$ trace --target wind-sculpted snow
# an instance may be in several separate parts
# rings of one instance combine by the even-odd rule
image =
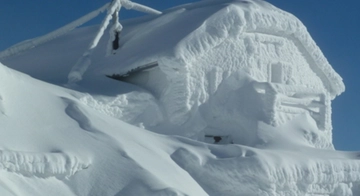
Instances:
[[[358,189],[360,182],[360,173],[358,172],[360,168],[359,159],[355,154],[343,157],[329,157],[323,160],[313,156],[307,152],[292,152],[284,150],[274,151],[255,149],[239,146],[219,146],[217,147],[209,147],[211,153],[207,157],[185,149],[179,149],[171,155],[172,159],[197,180],[207,193],[214,196],[220,195],[229,196],[237,195],[268,196],[316,195],[350,196],[359,194]],[[330,153],[326,151],[318,153]]]
[[[116,96],[117,97],[93,96],[87,94],[79,99],[83,103],[88,106],[102,113],[130,123],[135,125],[142,126],[154,126],[163,120],[163,115],[155,99],[151,94],[143,92],[133,92],[125,94]]]
[[[133,181],[125,188],[116,194],[115,196],[124,196],[122,195],[131,196],[137,196],[141,195],[152,196],[186,196],[185,194],[180,191],[169,188],[158,190],[153,190],[145,184],[140,181]]]
[[[172,150],[171,138],[167,138],[133,126],[118,119],[123,118],[138,122],[144,117],[137,117],[145,114],[149,119],[149,123],[153,123],[150,119],[158,118],[150,112],[140,114],[140,111],[126,111],[118,116],[116,107],[125,107],[128,103],[129,108],[141,110],[148,108],[156,109],[156,105],[152,105],[153,97],[145,93],[132,93],[113,97],[107,96],[85,94],[42,82],[34,79],[26,75],[10,69],[0,64],[0,77],[2,102],[7,110],[5,115],[0,115],[0,143],[2,151],[0,151],[0,195],[6,195],[10,192],[14,195],[37,195],[41,196],[52,195],[82,196],[111,195],[207,195],[188,174],[171,161],[167,153]],[[106,103],[113,99],[113,104]],[[178,177],[174,179],[170,173]],[[148,106],[141,101],[148,102]]]
[[[54,177],[61,178],[68,178],[72,176],[76,173],[89,167],[90,163],[81,160],[75,156],[65,154],[61,152],[45,153],[41,153],[21,152],[1,150],[0,153],[0,169],[5,170],[9,172],[14,172],[25,176],[30,177],[34,176],[42,178]]]

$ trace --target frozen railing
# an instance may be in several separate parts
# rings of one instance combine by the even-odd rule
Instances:
[[[319,130],[331,130],[331,110],[330,97],[325,94],[321,89],[311,88],[302,86],[288,85],[269,83],[265,82],[263,83],[254,83],[254,89],[258,92],[262,99],[264,103],[264,112],[266,117],[265,121],[269,124],[274,126],[278,126],[293,118],[296,115],[308,112],[317,123]]]

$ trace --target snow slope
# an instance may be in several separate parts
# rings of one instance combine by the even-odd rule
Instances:
[[[153,60],[158,55],[168,52],[167,58],[183,54],[186,61],[190,59],[182,52],[189,44],[186,40],[198,38],[194,36],[188,36],[203,24],[222,16],[226,7],[242,6],[245,11],[250,1],[202,1],[196,3],[167,10],[164,15],[146,17],[123,23],[124,29],[122,40],[123,47],[117,55],[105,59],[106,37],[100,41],[99,46],[92,55],[92,65],[78,84],[65,85],[70,69],[86,49],[98,27],[90,27],[82,28],[14,56],[1,60],[6,65],[0,64],[0,195],[117,195],[184,195],[199,196],[203,195],[280,196],[301,195],[322,196],[353,196],[360,195],[360,152],[345,152],[314,148],[314,144],[321,140],[321,135],[313,118],[307,113],[300,115],[277,127],[260,122],[256,135],[244,134],[242,139],[246,142],[256,137],[257,143],[246,145],[233,144],[219,145],[210,144],[175,135],[184,129],[203,125],[195,119],[184,126],[176,126],[169,124],[158,125],[170,118],[164,110],[164,103],[155,95],[135,85],[108,79],[102,75],[107,71],[121,68],[125,70],[136,64]],[[200,20],[195,20],[173,37],[161,36],[168,30],[178,28],[180,24],[193,18]],[[231,113],[233,107],[241,107],[238,102],[229,99],[227,107],[223,107],[217,112]],[[227,81],[227,85],[234,88],[247,78],[236,80],[237,76]],[[253,1],[257,5],[277,11],[271,6],[261,1]],[[325,69],[333,69],[321,55],[317,60],[324,61]],[[340,82],[333,92],[339,93],[344,90]],[[317,56],[320,51],[315,45],[311,54]],[[217,31],[208,31],[209,37],[217,37]],[[336,81],[341,81],[338,75],[333,75]],[[252,101],[254,105],[259,104],[256,99]],[[222,124],[225,128],[231,125]],[[194,55],[200,55],[195,50]],[[136,52],[140,47],[141,53]],[[13,69],[27,73],[21,73]],[[170,102],[166,104],[178,104]]]
[[[330,195],[356,195],[359,187],[360,175],[359,153],[349,153],[314,149],[306,146],[295,138],[280,133],[288,127],[273,130],[265,124],[263,133],[268,143],[258,149],[239,145],[210,145],[179,137],[158,135],[135,127],[84,105],[79,99],[84,94],[39,81],[1,65],[0,69],[1,79],[2,114],[0,119],[2,127],[0,162],[1,170],[1,195],[149,195],[305,195]],[[290,126],[294,129],[297,123],[293,122]],[[269,131],[273,131],[269,136]]]
[[[170,158],[168,154],[175,150],[172,144],[174,139],[155,135],[98,112],[86,106],[77,98],[81,93],[69,90],[39,81],[1,65],[0,69],[2,86],[1,91],[2,102],[1,126],[1,155],[0,159],[2,188],[7,189],[15,195],[55,195],[80,195],[134,195],[143,194],[166,195],[178,193],[183,193],[187,195],[206,195],[193,179],[176,165]],[[167,173],[172,173],[177,177],[173,179]]]
[[[179,137],[158,135],[130,125],[83,104],[80,99],[85,94],[42,82],[1,65],[0,70],[2,87],[1,92],[1,137],[0,169],[1,195],[204,195],[354,195],[358,194],[360,179],[359,153],[349,153],[315,149],[306,146],[293,136],[286,136],[281,132],[290,127],[280,128],[276,130],[264,124],[263,136],[267,141],[266,145],[256,148],[237,145],[211,145]],[[289,125],[293,129],[305,120],[301,118]]]

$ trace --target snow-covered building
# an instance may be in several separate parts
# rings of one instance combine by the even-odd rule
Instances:
[[[226,1],[200,2],[180,7],[149,21],[143,22],[124,32],[122,39],[125,40],[118,53],[122,66],[115,64],[101,71],[106,74],[116,76],[125,75],[121,79],[144,87],[152,92],[163,104],[170,122],[177,125],[183,125],[194,120],[204,123],[184,135],[202,132],[207,135],[231,137],[234,143],[252,144],[256,139],[256,132],[258,125],[261,121],[273,126],[281,126],[298,115],[307,113],[312,117],[321,133],[323,139],[313,142],[314,146],[327,148],[331,146],[331,100],[344,91],[344,85],[340,76],[335,72],[308,33],[305,26],[295,17],[263,1],[226,0]],[[243,134],[254,135],[254,141],[242,141]],[[132,54],[141,54],[142,58],[131,58]],[[159,32],[166,32],[166,37],[159,37]],[[146,65],[151,65],[148,71]],[[229,125],[224,129],[224,123]],[[229,115],[224,116],[225,110]],[[233,104],[237,102],[242,104]]]
[[[214,137],[221,138],[222,142],[252,145],[259,144],[258,130],[261,123],[275,127],[284,126],[290,121],[305,115],[316,125],[314,129],[306,129],[305,137],[311,145],[321,148],[332,148],[331,101],[345,89],[342,79],[333,69],[313,40],[302,23],[294,16],[260,0],[225,0],[223,1],[202,1],[177,7],[167,10],[160,15],[154,15],[128,21],[121,21],[123,27],[120,38],[120,47],[115,55],[105,58],[107,34],[100,41],[98,47],[92,51],[92,63],[83,76],[83,81],[92,81],[105,75],[138,85],[151,92],[159,107],[151,118],[143,122],[145,128],[162,133],[179,135],[214,142]],[[76,31],[22,53],[20,58],[6,58],[3,62],[34,77],[57,84],[64,84],[70,70],[70,66],[74,65],[96,33],[99,27],[88,27]],[[29,43],[36,43],[41,37],[16,46],[1,53],[0,57],[15,53]],[[33,53],[46,52],[54,46],[54,52],[46,58],[33,58]],[[32,61],[32,67],[19,66],[22,61]],[[74,37],[83,37],[74,44]],[[67,54],[62,51],[72,51]],[[59,61],[59,66],[53,63]],[[55,55],[58,50],[60,55]]]
[[[301,22],[293,16],[261,0],[203,0],[194,3],[176,7],[165,11],[161,15],[149,16],[121,22],[123,26],[119,48],[115,55],[105,57],[109,34],[104,34],[105,39],[100,39],[87,60],[92,60],[90,65],[78,83],[66,83],[69,72],[80,57],[89,50],[89,45],[99,31],[99,26],[79,28],[71,32],[66,31],[105,10],[107,5],[85,16],[66,27],[44,36],[23,42],[0,53],[0,184],[0,195],[70,195],[161,195],[232,196],[236,195],[301,196],[305,195],[340,196],[360,196],[360,153],[327,150],[333,147],[331,136],[331,101],[345,90],[340,76],[334,71]],[[228,144],[224,145],[214,145],[193,140],[204,140],[209,143]],[[107,76],[126,82],[119,82],[106,77]]]

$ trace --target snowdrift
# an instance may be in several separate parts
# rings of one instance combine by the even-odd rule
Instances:
[[[3,189],[7,190],[3,195],[10,193],[14,195],[137,195],[206,195],[202,188],[172,161],[168,154],[174,151],[172,145],[174,139],[155,135],[148,131],[140,129],[87,107],[77,97],[84,96],[80,93],[36,80],[1,65],[0,69],[1,97],[1,142],[0,165],[2,174],[0,178]],[[169,173],[177,178],[173,180]]]
[[[262,1],[230,1],[202,1],[166,10],[160,16],[150,16],[122,22],[124,28],[121,36],[120,49],[116,55],[105,58],[107,38],[102,39],[91,57],[92,64],[78,84],[66,84],[67,75],[97,31],[98,26],[81,28],[57,38],[45,38],[50,41],[20,53],[13,47],[14,55],[1,60],[0,67],[0,195],[127,195],[211,195],[282,196],[297,195],[360,196],[360,152],[335,152],[331,140],[331,100],[345,90],[341,78],[332,68],[304,27],[295,17]],[[124,81],[110,80],[105,75],[126,73],[150,62],[157,62],[157,66],[129,77]]]

